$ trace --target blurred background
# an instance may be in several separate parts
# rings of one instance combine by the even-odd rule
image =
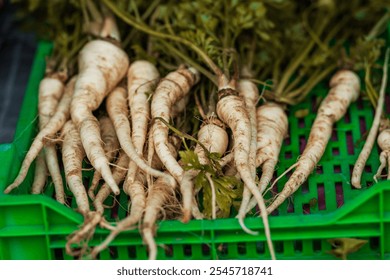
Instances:
[[[0,144],[12,142],[24,94],[28,80],[30,71],[36,48],[37,42],[34,34],[22,31],[15,20],[15,10],[8,0],[0,0]]]

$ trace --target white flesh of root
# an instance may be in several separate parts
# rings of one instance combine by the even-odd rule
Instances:
[[[120,192],[114,180],[110,169],[108,160],[105,156],[101,141],[99,123],[91,113],[97,109],[105,98],[125,75],[128,69],[129,61],[127,54],[121,49],[115,45],[106,41],[100,40],[93,40],[86,44],[80,52],[78,61],[79,73],[75,86],[75,90],[71,105],[71,116],[80,134],[83,145],[89,160],[94,167],[102,176],[104,180],[110,187],[117,196]]]
[[[62,156],[64,167],[65,176],[70,190],[73,194],[77,204],[77,211],[83,215],[84,221],[82,228],[74,232],[69,236],[65,247],[67,254],[74,256],[82,255],[86,248],[85,244],[81,244],[81,249],[76,249],[72,248],[72,244],[79,244],[91,237],[95,229],[84,226],[92,222],[97,224],[98,222],[94,222],[96,216],[97,216],[95,212],[90,211],[89,203],[87,193],[83,184],[82,177],[82,163],[85,156],[85,152],[81,142],[80,136],[75,126],[72,121],[68,121],[64,126],[62,132],[64,136],[62,147]]]
[[[307,144],[303,153],[295,165],[296,169],[290,177],[283,189],[276,197],[272,203],[267,209],[268,213],[272,212],[278,207],[302,185],[307,179],[321,158],[325,150],[332,133],[333,124],[343,117],[352,101],[353,103],[358,98],[360,89],[360,81],[358,76],[353,72],[346,70],[340,70],[331,78],[330,85],[330,90],[327,96],[321,103],[315,120],[312,126]]]
[[[4,191],[4,193],[10,193],[13,189],[18,187],[24,180],[31,165],[43,148],[47,138],[53,139],[56,133],[60,131],[63,126],[70,116],[70,103],[74,92],[75,76],[66,84],[65,90],[54,114],[44,128],[38,133],[30,147],[23,161],[19,172],[13,183],[8,186]]]
[[[41,194],[43,191],[46,183],[48,171],[44,157],[43,151],[41,151],[36,159],[34,175],[34,180],[32,185],[31,194]]]
[[[164,177],[168,179],[173,178],[167,174],[155,169],[148,165],[144,159],[138,154],[134,146],[131,138],[131,134],[130,123],[128,119],[129,111],[127,103],[127,93],[125,89],[121,87],[117,87],[111,92],[107,98],[106,103],[106,108],[109,115],[114,125],[121,147],[129,157],[133,161],[137,164],[138,167],[148,174],[157,177]]]
[[[283,140],[287,136],[288,126],[288,119],[286,114],[282,107],[276,103],[268,102],[257,108],[257,144],[256,163],[256,167],[261,167],[262,173],[258,186],[262,194],[272,179],[279,155]],[[247,212],[257,205],[256,200],[252,198],[246,210]]]
[[[388,169],[387,174],[387,180],[390,180],[390,128],[389,128],[382,130],[379,134],[378,139],[377,137],[377,142],[379,146],[382,151],[380,155],[380,161],[381,163],[375,176],[374,177],[375,182],[377,182],[377,178],[381,176],[383,170],[386,166],[386,164]]]
[[[217,153],[222,155],[226,152],[228,145],[229,138],[223,123],[214,117],[209,118],[211,119],[206,119],[198,133],[198,141],[204,145],[208,152],[213,153]],[[206,153],[201,145],[197,144],[194,151],[196,155],[197,154],[200,164],[205,165],[210,163],[206,155]],[[192,214],[195,218],[199,219],[204,216],[201,214],[196,203],[193,202],[192,210]],[[213,207],[212,216],[214,220],[216,217],[216,199],[215,190],[212,189],[212,209]],[[183,185],[182,187],[186,189],[191,186],[184,186],[185,182],[187,185],[191,179],[192,180],[199,174],[199,170],[194,172],[190,172],[190,175],[187,181],[183,180]],[[210,183],[210,187],[212,187],[211,183],[212,179],[208,173],[207,176]]]
[[[135,150],[141,159],[143,156],[143,150],[145,145],[150,117],[150,106],[149,99],[155,88],[155,87],[159,80],[160,75],[157,69],[151,62],[140,60],[132,63],[129,68],[127,75],[128,79],[128,100],[131,117],[132,133],[131,137]],[[126,180],[126,185],[128,186],[135,181],[138,168],[137,164],[132,160],[129,165],[129,171]],[[128,190],[124,187],[124,191],[128,194]]]
[[[259,93],[256,85],[249,80],[243,79],[239,81],[239,94],[244,100],[245,104],[249,117],[251,134],[249,152],[249,160],[248,162],[250,170],[252,174],[253,180],[256,180],[256,155],[257,143],[256,139],[257,135],[256,116],[256,104],[259,98]],[[250,234],[257,234],[245,226],[244,221],[246,214],[246,209],[249,203],[251,197],[251,193],[249,189],[245,185],[244,188],[240,208],[236,217],[244,231]]]
[[[62,81],[56,78],[50,78],[46,77],[40,82],[39,93],[38,112],[39,110],[39,126],[41,130],[47,125],[51,118],[54,114],[57,108],[59,101],[63,95],[64,89],[64,85]],[[45,155],[46,165],[53,182],[55,190],[56,200],[62,204],[65,204],[65,196],[62,178],[59,166],[56,148],[56,144],[52,143],[47,143],[43,149]]]
[[[181,184],[182,178],[183,180],[184,171],[180,165],[170,152],[168,146],[168,140],[169,128],[160,120],[155,118],[162,118],[167,122],[169,122],[172,116],[172,109],[174,105],[188,94],[193,85],[195,85],[199,80],[199,72],[193,68],[179,68],[178,70],[170,73],[163,79],[159,83],[154,94],[151,106],[151,112],[154,122],[152,127],[153,139],[156,152],[166,168],[173,177]],[[191,218],[192,200],[192,195],[193,189],[192,184],[190,184],[191,188],[181,189],[183,200],[183,222],[187,222]]]
[[[367,160],[371,152],[375,142],[375,138],[377,137],[378,130],[380,126],[383,109],[383,107],[385,100],[385,91],[387,83],[387,73],[389,54],[390,49],[388,49],[386,53],[385,60],[383,67],[383,72],[382,81],[376,108],[375,113],[374,120],[370,129],[368,136],[364,145],[354,166],[351,183],[356,188],[361,188],[361,177]],[[383,144],[381,145],[386,146],[384,138],[381,138],[380,142],[378,136],[378,144]],[[383,162],[381,159],[381,167],[380,165],[381,174],[383,167]],[[377,175],[375,175],[373,180],[377,181]]]
[[[234,154],[234,163],[241,178],[246,186],[255,198],[259,205],[264,226],[265,233],[272,260],[275,259],[275,253],[273,247],[266,209],[264,200],[259,190],[258,190],[249,165],[249,150],[251,139],[250,121],[248,113],[246,109],[244,100],[238,96],[237,92],[233,86],[224,84],[220,80],[219,93],[219,100],[217,103],[217,114],[220,120],[221,120],[231,128],[233,134],[234,142],[233,150]]]
[[[174,181],[168,181],[163,178],[158,178],[154,184],[152,190],[149,190],[146,202],[145,211],[142,227],[142,233],[143,239],[148,248],[149,260],[155,260],[157,256],[157,246],[154,237],[155,229],[155,225],[160,213],[164,206],[169,203],[167,202],[172,199],[173,201],[175,198],[175,190],[178,184]]]
[[[108,116],[103,115],[99,119],[100,128],[102,141],[103,141],[103,147],[105,155],[110,163],[114,160],[118,152],[119,148],[119,141],[116,134],[115,129],[112,122]],[[88,192],[89,197],[93,200],[95,197],[95,191],[99,184],[101,178],[101,174],[99,172],[95,171],[89,187]]]

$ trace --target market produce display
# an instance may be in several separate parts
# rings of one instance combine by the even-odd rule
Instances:
[[[40,83],[39,100],[39,131],[25,157],[18,175],[10,181],[4,192],[9,194],[22,183],[35,160],[35,177],[30,193],[42,194],[48,174],[55,187],[55,196],[58,203],[67,204],[64,188],[68,188],[77,203],[75,210],[83,215],[85,221],[67,238],[66,251],[71,256],[96,258],[121,232],[138,227],[148,251],[149,259],[157,259],[157,245],[154,239],[158,233],[157,222],[162,219],[174,219],[186,223],[193,219],[212,219],[236,217],[243,231],[254,236],[261,235],[245,225],[245,218],[257,212],[264,226],[264,235],[271,258],[277,259],[268,217],[309,178],[324,154],[334,126],[347,112],[350,104],[360,96],[369,99],[382,110],[386,84],[379,85],[378,78],[386,82],[388,59],[382,61],[387,46],[382,32],[388,27],[390,8],[384,1],[350,1],[346,3],[331,1],[244,1],[226,0],[223,5],[209,1],[153,1],[148,4],[141,1],[80,0],[80,1],[17,2],[21,19],[30,20],[35,31],[53,42],[53,53],[48,61],[46,75]],[[309,98],[313,89],[321,83],[328,84],[329,93],[320,103],[305,148],[295,163],[278,178],[274,178],[282,145],[289,131],[288,114],[290,108]],[[123,193],[128,196],[127,217],[115,223],[105,216],[106,199]],[[375,177],[377,181],[388,161],[388,129],[385,112],[380,111],[383,120],[377,143],[383,151],[380,158],[381,165]],[[98,246],[90,246],[88,242],[98,228],[108,229],[109,234]],[[275,191],[274,185],[294,169],[286,184]],[[83,178],[87,170],[92,171],[92,179],[87,186]],[[369,137],[372,148],[376,134]],[[380,126],[377,118],[373,126]]]

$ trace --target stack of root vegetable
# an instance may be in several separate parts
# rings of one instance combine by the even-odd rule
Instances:
[[[308,42],[299,37],[291,46],[291,54],[280,54],[280,49],[289,35],[281,27],[275,31],[273,41],[261,30],[251,37],[258,23],[263,24],[268,31],[284,21],[296,23],[292,27],[301,26],[301,17],[292,13],[291,18],[276,16],[278,8],[296,10],[304,15],[304,26],[311,20],[304,9],[291,1],[285,1],[285,5],[270,7],[266,19],[261,11],[265,6],[254,1],[248,9],[260,21],[244,22],[248,16],[240,10],[246,8],[233,1],[220,11],[214,5],[210,11],[211,17],[229,9],[241,14],[243,20],[226,28],[220,47],[217,39],[206,37],[228,21],[220,19],[219,24],[209,21],[193,33],[195,44],[182,29],[186,22],[181,22],[180,9],[174,10],[173,15],[166,14],[154,4],[144,11],[144,16],[133,17],[123,12],[111,1],[102,1],[107,5],[101,7],[104,17],[99,17],[93,1],[85,0],[86,6],[96,19],[88,24],[92,37],[77,54],[77,72],[71,78],[59,68],[55,71],[49,68],[39,87],[39,131],[26,155],[18,175],[4,192],[9,193],[21,184],[35,159],[35,177],[31,192],[35,194],[42,193],[48,173],[54,182],[57,202],[66,204],[63,177],[77,203],[77,211],[84,216],[84,224],[69,236],[66,246],[67,253],[76,256],[90,255],[95,258],[120,232],[140,226],[140,232],[148,250],[150,260],[157,257],[157,246],[154,239],[157,221],[162,218],[180,219],[185,223],[192,219],[228,217],[236,204],[237,219],[248,234],[257,234],[246,227],[244,222],[248,212],[258,205],[272,259],[276,259],[267,215],[276,209],[306,181],[322,157],[332,132],[332,126],[348,111],[348,106],[359,97],[361,80],[349,63],[339,64],[342,44],[332,42],[340,30],[336,29],[326,30],[339,15],[329,1],[318,1],[312,10],[318,10],[312,31],[308,26]],[[320,106],[305,149],[296,164],[290,167],[295,169],[281,192],[275,196],[268,206],[262,196],[272,180],[283,140],[287,134],[288,126],[286,107],[302,101],[318,83],[329,78],[329,93]],[[132,59],[123,48],[113,14],[117,15],[121,24],[129,24],[143,36],[147,34],[156,54],[166,49],[173,55],[158,67],[155,59]],[[113,225],[104,218],[105,200],[122,192],[129,196],[129,215]],[[98,226],[109,230],[109,234],[100,245],[90,248],[87,243]],[[88,161],[94,171],[90,186],[83,183],[83,161]],[[264,94],[260,94],[254,78],[264,72],[261,79],[269,79],[273,81]],[[157,28],[160,17],[174,19],[178,20]],[[383,149],[389,149],[385,135],[389,131],[384,129],[380,136]],[[358,36],[355,31],[342,34],[340,41]],[[255,51],[267,44],[275,44],[266,52]],[[240,48],[235,44],[248,38],[250,43]],[[268,55],[268,61],[254,65],[264,54]],[[189,107],[203,120],[195,122]],[[389,152],[384,150],[381,160],[384,165]],[[244,59],[241,66],[235,57],[237,53]],[[57,158],[56,146],[60,147],[62,159]],[[148,17],[152,19],[149,27],[143,19]],[[329,16],[320,22],[319,14]],[[269,67],[270,60],[275,60],[276,66]],[[257,168],[261,168],[261,177],[257,178]],[[150,50],[143,58],[151,58]],[[212,5],[206,0],[203,8]],[[251,40],[261,40],[257,46]],[[193,5],[203,7],[201,1]],[[376,25],[374,29],[378,34],[380,28]],[[267,67],[275,69],[270,74]],[[193,11],[186,9],[184,15]]]

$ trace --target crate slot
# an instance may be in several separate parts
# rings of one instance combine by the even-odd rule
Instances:
[[[320,253],[322,250],[322,244],[321,240],[316,239],[314,240],[313,241],[313,252],[316,253]]]
[[[202,255],[205,256],[210,256],[211,254],[211,250],[209,245],[207,244],[202,244],[201,247],[202,251]]]
[[[353,155],[354,153],[354,142],[353,138],[352,133],[351,131],[347,131],[346,133],[347,149],[349,155]]]
[[[63,260],[64,258],[64,254],[63,249],[59,248],[57,248],[53,250],[54,258],[57,260]]]
[[[183,245],[183,252],[184,256],[191,257],[192,255],[192,246],[190,245]]]
[[[341,182],[336,182],[335,185],[336,196],[336,200],[337,208],[341,207],[344,203],[344,196],[342,184]]]
[[[334,166],[334,173],[339,174],[337,173],[341,173],[341,166],[337,164],[335,165]]]
[[[379,249],[380,240],[379,237],[373,237],[369,239],[369,244],[370,248],[374,251],[378,251]]]
[[[289,134],[287,137],[286,135],[286,138],[284,140],[284,145],[287,146],[291,145],[291,138]]]
[[[110,257],[115,260],[118,259],[118,248],[114,246],[109,246],[111,247],[108,247]]]
[[[302,205],[303,214],[305,215],[310,214],[311,208],[310,209],[310,204],[307,203]]]
[[[336,129],[334,128],[333,127],[331,139],[330,140],[334,142],[337,142],[338,140],[338,133]]]
[[[128,256],[130,259],[137,259],[137,253],[136,246],[127,246],[127,250]]]
[[[280,241],[275,241],[274,244],[275,252],[279,254],[282,254],[284,251],[284,242]]]
[[[295,212],[294,203],[292,202],[291,201],[288,205],[287,209],[287,213],[294,213]]]
[[[308,181],[305,181],[302,185],[301,187],[302,193],[303,194],[309,193],[309,186]]]
[[[360,134],[363,135],[365,134],[367,130],[366,123],[366,119],[362,116],[360,116],[359,119]]]
[[[302,154],[306,146],[307,140],[306,136],[304,135],[300,135],[299,138],[299,153]]]
[[[302,253],[303,245],[303,244],[301,240],[294,240],[294,248],[295,252]]]
[[[317,186],[317,192],[318,198],[317,200],[318,210],[326,210],[326,203],[325,192],[325,188],[324,183],[318,183]]]
[[[349,124],[351,123],[351,119],[349,109],[344,116],[344,123]]]
[[[243,242],[239,242],[238,244],[237,242],[237,250],[238,254],[242,255],[246,255],[247,253],[247,244]]]
[[[172,258],[174,254],[174,250],[173,245],[169,244],[171,245],[164,245],[164,248],[165,256],[169,258]]]
[[[256,249],[257,254],[262,255],[264,255],[265,251],[265,243],[263,242],[257,242],[255,243]]]

